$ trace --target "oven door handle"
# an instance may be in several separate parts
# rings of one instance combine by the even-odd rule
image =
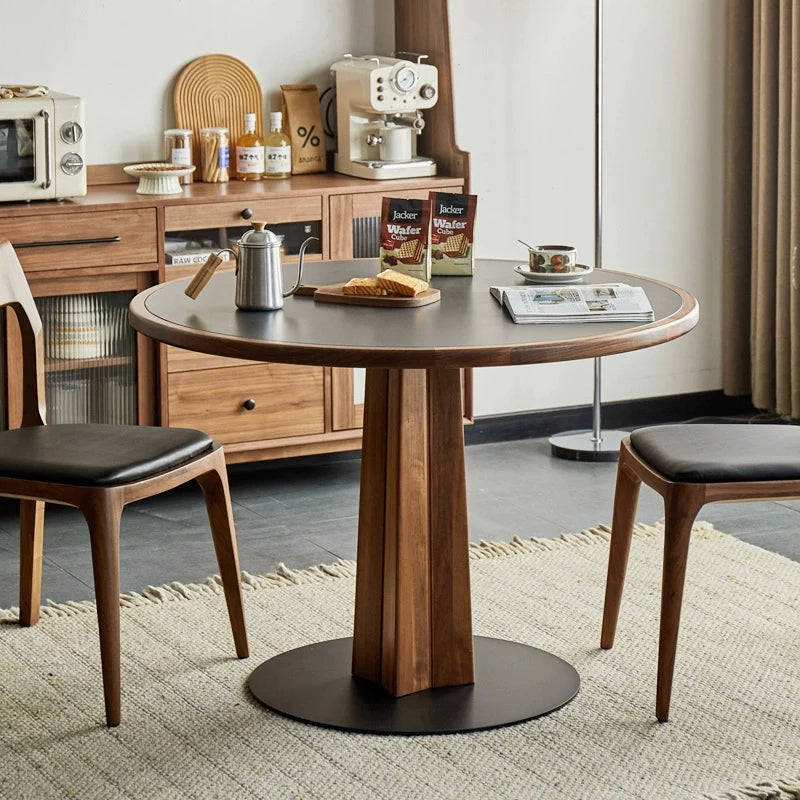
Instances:
[[[107,244],[121,242],[121,236],[112,236],[110,237],[105,237],[81,239],[63,240],[38,241],[17,243],[12,242],[12,246],[16,249],[36,247],[59,246],[96,244]]]
[[[42,189],[47,189],[51,186],[53,177],[52,172],[52,126],[49,112],[43,109],[40,114],[44,120],[44,142],[45,156],[45,178],[42,184]]]

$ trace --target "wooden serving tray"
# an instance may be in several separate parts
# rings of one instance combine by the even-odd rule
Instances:
[[[315,301],[322,302],[348,304],[379,307],[394,307],[403,308],[425,306],[439,301],[441,294],[439,289],[429,288],[415,296],[389,296],[345,295],[342,290],[343,284],[334,284],[336,285],[321,286],[314,292],[313,297]]]

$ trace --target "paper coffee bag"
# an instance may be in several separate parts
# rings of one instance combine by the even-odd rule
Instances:
[[[474,226],[478,196],[453,193],[431,192],[431,230],[430,247],[431,275],[473,275],[473,263]]]
[[[300,174],[326,171],[326,157],[325,142],[316,84],[295,84],[293,85],[281,85],[282,95],[282,109],[284,129],[290,136],[291,142],[292,174]]]
[[[430,262],[428,244],[430,217],[430,200],[406,199],[383,197],[382,204],[380,255],[382,269],[391,268],[425,281],[430,281]]]

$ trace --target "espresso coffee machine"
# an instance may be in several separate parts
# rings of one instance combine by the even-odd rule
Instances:
[[[368,179],[384,179],[429,176],[437,174],[435,160],[417,154],[417,140],[425,125],[421,110],[433,107],[438,100],[438,72],[435,66],[423,63],[424,55],[414,56],[415,61],[378,56],[357,57],[347,55],[331,67],[336,89],[337,125],[337,149],[334,168],[338,172]]]

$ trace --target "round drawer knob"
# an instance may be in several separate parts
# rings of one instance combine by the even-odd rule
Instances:
[[[244,401],[243,406],[248,411],[252,410],[256,407],[256,403],[254,399],[250,398]]]
[[[247,220],[253,217],[253,211],[249,208],[245,208],[245,209],[241,211],[240,215],[243,219]]]

